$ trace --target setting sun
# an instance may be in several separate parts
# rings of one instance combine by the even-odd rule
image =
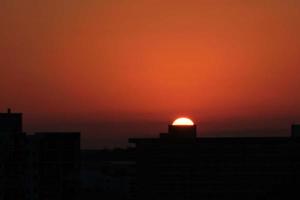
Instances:
[[[192,120],[188,118],[186,118],[182,117],[184,118],[179,118],[174,121],[172,125],[177,126],[193,126],[194,124]]]

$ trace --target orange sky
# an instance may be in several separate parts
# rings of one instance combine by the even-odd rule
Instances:
[[[90,146],[118,144],[116,138],[125,141],[129,135],[149,135],[154,136],[166,129],[165,124],[182,114],[190,116],[205,130],[203,136],[214,130],[253,130],[288,129],[288,124],[300,119],[300,1],[296,0],[202,0],[85,0],[46,0],[42,1],[26,0],[1,0],[0,5],[0,108],[11,107],[15,110],[25,113],[25,127],[29,130],[57,128],[65,130],[78,129],[83,131],[83,146]]]

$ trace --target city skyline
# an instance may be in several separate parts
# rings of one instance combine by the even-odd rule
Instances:
[[[230,126],[224,127],[227,123],[223,123],[219,128],[217,123],[207,125],[194,120],[193,118],[182,115],[167,122],[161,122],[154,124],[146,120],[144,121],[137,121],[117,122],[113,123],[105,121],[99,123],[95,122],[83,121],[86,123],[79,124],[75,124],[69,121],[60,121],[56,119],[51,119],[52,125],[50,126],[40,125],[42,126],[36,126],[31,129],[26,129],[26,113],[17,112],[10,108],[1,114],[11,114],[22,116],[22,120],[23,132],[31,135],[37,132],[75,132],[80,131],[84,137],[84,135],[88,135],[89,131],[101,135],[103,138],[93,138],[94,141],[91,144],[91,139],[82,137],[81,140],[82,140],[81,144],[83,149],[105,149],[124,148],[128,147],[127,141],[129,137],[142,137],[146,138],[157,137],[159,133],[164,132],[166,124],[170,126],[178,123],[177,120],[181,123],[192,123],[198,126],[200,130],[196,133],[199,138],[212,138],[235,137],[239,138],[264,137],[289,137],[291,131],[291,124],[297,124],[295,120],[287,120],[280,119],[281,124],[274,125],[273,123],[265,124],[266,120],[253,126],[252,121],[237,121]],[[102,136],[104,133],[109,134],[113,133],[110,126],[114,126],[116,132],[122,129],[125,134],[118,138],[112,139],[108,139]],[[50,123],[46,117],[45,119],[40,119],[41,121],[45,120],[45,124]],[[261,127],[261,129],[257,129],[257,127]],[[282,123],[283,120],[286,123]],[[212,128],[208,127],[212,125]],[[283,127],[281,129],[277,127]],[[89,128],[93,127],[93,129]]]
[[[161,133],[155,137],[136,137],[128,138],[129,147],[125,148],[103,149],[92,149],[88,150],[81,147],[81,132],[39,131],[29,135],[23,129],[23,114],[13,112],[9,109],[4,113],[0,113],[0,176],[0,200],[19,199],[28,199],[32,200],[47,199],[57,200],[68,199],[97,199],[101,198],[110,200],[159,199],[211,199],[215,200],[266,199],[281,199],[299,196],[297,190],[299,179],[299,166],[300,124],[292,124],[289,136],[281,137],[197,137],[197,125],[190,118],[182,117],[175,119],[168,127],[168,131]]]
[[[254,200],[269,200],[298,199],[300,178],[300,0],[84,0],[0,0],[0,200],[100,200]]]

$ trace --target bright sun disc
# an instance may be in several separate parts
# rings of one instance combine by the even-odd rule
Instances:
[[[177,126],[193,126],[194,124],[192,120],[188,118],[186,118],[182,117],[184,118],[179,118],[174,121],[172,125]]]

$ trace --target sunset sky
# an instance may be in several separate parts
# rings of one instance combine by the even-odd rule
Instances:
[[[0,0],[0,109],[4,112],[9,106],[15,111],[24,113],[25,131],[63,130],[82,131],[82,144],[84,148],[97,148],[126,145],[127,137],[153,137],[166,130],[168,124],[178,116],[189,116],[198,124],[198,136],[228,136],[235,135],[244,136],[285,135],[289,133],[289,125],[300,120],[300,0],[294,0],[122,0]]]

